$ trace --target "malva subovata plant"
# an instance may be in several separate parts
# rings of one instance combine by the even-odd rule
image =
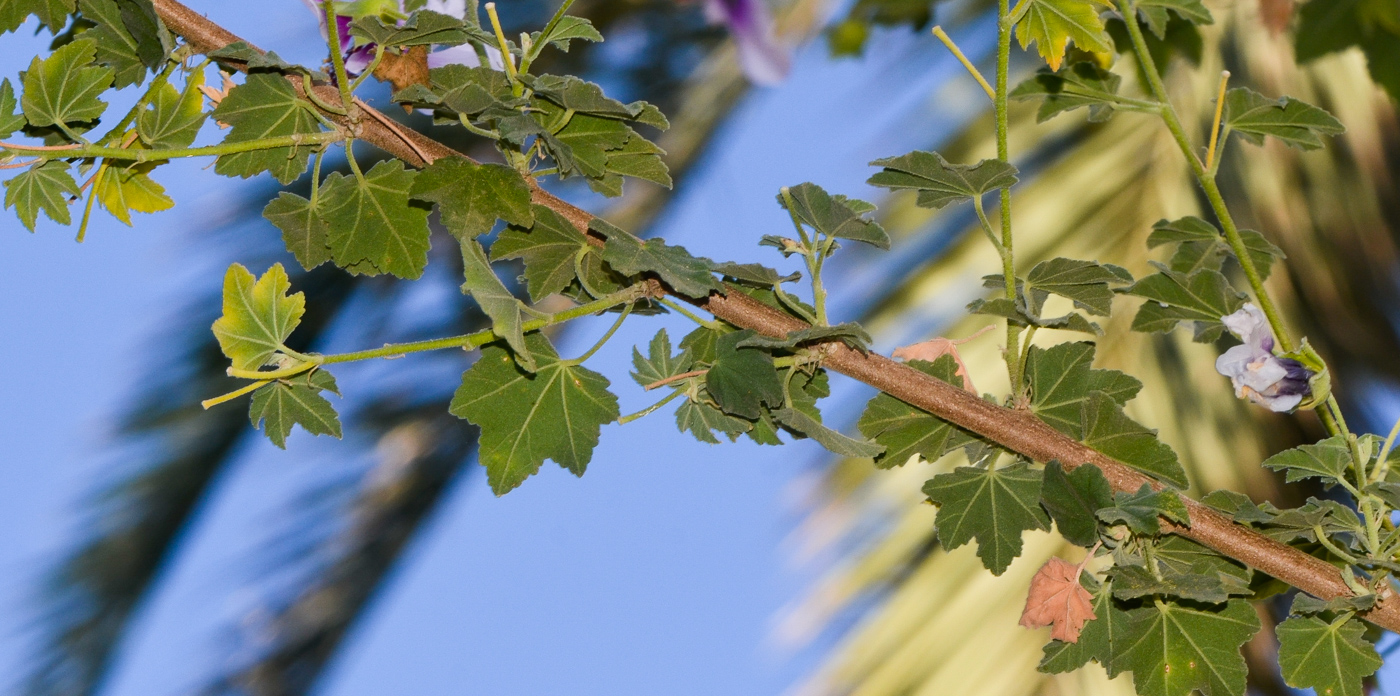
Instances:
[[[994,103],[997,157],[972,164],[953,164],[936,152],[914,152],[877,160],[872,185],[915,192],[920,206],[937,208],[969,202],[1002,264],[970,311],[1003,321],[1009,394],[984,397],[968,391],[955,354],[898,362],[873,353],[864,329],[829,316],[823,279],[827,261],[845,244],[891,245],[868,204],[804,182],[776,193],[793,226],[755,241],[802,260],[806,274],[784,275],[759,263],[700,259],[659,239],[642,240],[547,193],[538,181],[577,178],[602,195],[619,195],[628,177],[670,186],[661,151],[647,136],[670,126],[656,106],[611,100],[599,86],[569,75],[536,74],[541,53],[604,38],[565,3],[541,30],[508,39],[491,3],[453,16],[429,0],[317,4],[329,58],[324,66],[297,66],[256,48],[174,0],[19,0],[0,6],[0,30],[12,31],[31,17],[69,38],[0,88],[5,203],[31,231],[40,213],[83,234],[97,204],[123,222],[173,206],[158,181],[161,165],[175,158],[213,157],[215,174],[245,178],[269,173],[284,185],[311,173],[308,198],[283,191],[263,212],[306,268],[330,262],[349,273],[418,279],[428,261],[430,208],[461,247],[465,291],[492,322],[488,331],[337,354],[301,353],[285,347],[306,307],[279,264],[258,276],[236,263],[228,269],[215,336],[244,387],[204,403],[210,409],[249,395],[250,420],[280,447],[296,424],[312,434],[342,435],[328,392],[338,393],[333,365],[431,350],[479,350],[449,409],[481,429],[479,458],[497,495],[518,487],[548,459],[582,476],[605,424],[638,420],[673,404],[678,428],[707,443],[743,437],[769,445],[809,437],[833,452],[887,467],[952,455],[967,464],[929,480],[923,490],[938,507],[938,539],[950,549],[974,540],[987,569],[1000,575],[1020,553],[1022,531],[1051,528],[1088,551],[1083,563],[1051,562],[1031,587],[1024,623],[1055,626],[1040,669],[1060,673],[1096,661],[1112,675],[1131,671],[1137,692],[1149,696],[1244,694],[1246,667],[1238,648],[1260,628],[1250,603],[1288,584],[1301,590],[1278,631],[1280,665],[1290,686],[1354,695],[1382,663],[1373,646],[1376,628],[1400,629],[1392,575],[1400,569],[1400,537],[1391,515],[1400,504],[1400,473],[1391,470],[1395,437],[1352,433],[1332,395],[1325,361],[1286,327],[1264,283],[1283,254],[1258,232],[1238,229],[1215,182],[1223,151],[1235,140],[1316,149],[1343,127],[1318,106],[1221,84],[1206,144],[1190,141],[1151,52],[1168,23],[1209,24],[1212,15],[1199,1],[1119,0],[1114,9],[1142,87],[1131,94],[1108,66],[1114,51],[1101,8],[1084,0],[998,0],[996,74],[989,82],[938,27],[934,30]],[[1107,262],[1057,258],[1017,268],[1007,112],[1010,99],[1037,100],[1041,120],[1084,107],[1090,119],[1139,118],[1168,128],[1216,220],[1188,217],[1155,224],[1146,243],[1173,248],[1169,260],[1141,279]],[[1223,490],[1193,501],[1175,452],[1122,410],[1142,387],[1131,375],[1093,367],[1095,343],[1032,344],[1039,331],[1097,334],[1118,296],[1141,298],[1133,328],[1164,333],[1187,324],[1199,341],[1240,338],[1216,363],[1241,397],[1273,411],[1315,410],[1330,437],[1266,459],[1291,482],[1316,477],[1340,495],[1284,510]],[[624,322],[660,312],[681,313],[697,326],[676,341],[663,330],[634,354],[634,382],[663,396],[639,413],[622,415],[609,379],[585,366]],[[355,95],[371,75],[393,85],[393,101],[494,143],[503,163],[478,163],[384,116]],[[825,424],[819,407],[833,370],[878,388],[852,436]],[[616,314],[598,344],[576,356],[561,356],[541,329],[582,317]],[[1048,66],[1015,88],[1008,84],[1013,39],[1037,50]],[[107,128],[105,92],[137,86],[136,105]],[[524,301],[497,277],[495,261],[522,261]],[[366,169],[355,158],[354,141],[375,145],[390,156]],[[340,148],[348,172],[321,173],[331,149]],[[223,128],[218,144],[195,146],[211,119]],[[546,312],[537,303],[558,294],[574,306]],[[1069,301],[1067,312],[1046,316],[1050,296]],[[787,289],[805,278],[811,294]]]

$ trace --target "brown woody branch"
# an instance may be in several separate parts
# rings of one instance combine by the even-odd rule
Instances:
[[[1135,492],[1145,483],[1161,489],[1161,485],[1130,467],[1061,434],[1028,412],[1001,407],[900,363],[875,353],[865,354],[834,341],[824,365],[1039,462],[1059,461],[1069,470],[1086,463],[1099,467],[1116,491]],[[1163,520],[1166,530],[1187,537],[1317,597],[1327,599],[1353,595],[1336,566],[1267,537],[1194,500],[1183,498],[1192,522],[1186,527]],[[466,156],[415,131],[388,126],[389,119],[364,105],[360,107],[370,118],[354,123],[346,117],[328,113],[324,115],[356,133],[357,137],[414,166],[423,166],[441,157]],[[739,291],[698,300],[684,298],[730,324],[778,338],[809,325],[752,299]],[[166,26],[204,54],[241,39],[176,0],[152,0]],[[550,194],[531,179],[533,202],[554,209],[586,234],[593,215]],[[1363,617],[1381,627],[1400,632],[1400,599],[1390,593]],[[322,84],[314,88],[322,99],[331,103],[340,99],[336,88]]]

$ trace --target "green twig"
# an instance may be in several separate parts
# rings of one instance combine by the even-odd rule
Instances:
[[[598,341],[582,355],[572,360],[566,361],[568,365],[579,365],[585,362],[607,343],[621,326],[631,313],[633,307],[633,303],[627,303],[624,307],[618,318]]]
[[[103,158],[121,161],[148,162],[191,157],[216,156],[268,149],[325,144],[346,140],[345,136],[338,132],[323,132],[312,134],[298,134],[191,148],[131,149],[90,145],[58,150],[47,147],[0,143],[0,148],[26,154],[33,154],[45,159],[78,159]]]
[[[525,51],[519,68],[520,72],[528,73],[533,60],[538,57],[548,43],[547,39],[558,24],[566,14],[575,0],[564,0],[539,35],[542,40]]]
[[[168,83],[169,77],[178,66],[180,62],[173,60],[167,60],[165,68],[153,78],[142,95],[117,125],[112,128],[107,134],[96,141],[100,143],[110,144],[120,140],[125,132],[149,104],[159,89]]]
[[[649,415],[685,393],[683,390],[675,390],[670,394],[650,406],[637,412],[620,417],[617,422],[620,424],[625,424],[639,419]]]
[[[376,45],[374,56],[369,64],[359,77],[355,78],[350,89],[352,93],[356,91],[364,81],[374,73],[382,59],[386,48],[382,45]]]
[[[353,95],[350,88],[351,82],[346,71],[333,0],[322,0],[321,4],[323,13],[326,19],[327,33],[327,43],[338,89],[344,108],[347,114],[354,108]]]
[[[703,319],[680,304],[666,297],[663,297],[656,300],[662,305],[689,319],[699,325],[712,330],[718,329],[722,324],[716,321]]]
[[[1008,127],[1008,78],[1013,22],[1008,0],[998,0],[998,24],[995,105],[997,152],[998,159],[1009,163]],[[1001,246],[1004,251],[1001,255],[1006,298],[1015,303],[1017,294],[1014,261],[1010,191],[1008,184],[1000,189]],[[1022,386],[1022,376],[1018,368],[1016,352],[1020,344],[1020,328],[1008,318],[1006,330],[1006,360],[1013,394],[1019,394]]]

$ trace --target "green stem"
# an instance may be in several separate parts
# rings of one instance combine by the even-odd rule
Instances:
[[[303,91],[306,96],[316,107],[327,112],[342,116],[347,116],[348,112],[343,107],[334,105],[324,101],[316,94],[314,88],[315,86],[312,81],[310,75],[303,72],[301,76],[303,87]]]
[[[671,401],[684,394],[684,390],[674,390],[673,392],[657,402],[640,411],[620,417],[617,422],[620,424],[625,424],[639,419],[649,415],[667,404]]]
[[[520,72],[528,73],[533,60],[537,58],[543,50],[544,46],[548,44],[547,38],[566,14],[575,0],[564,0],[551,19],[540,33],[541,41],[531,47],[522,58],[520,66]]]
[[[980,222],[982,230],[997,252],[999,256],[1004,260],[1006,256],[1006,251],[1001,242],[996,236],[985,213],[983,204],[980,196],[973,196],[974,207]]]
[[[997,155],[1002,161],[1009,162],[1008,127],[1008,77],[1013,23],[1008,0],[998,0],[998,24],[995,104]],[[1000,188],[1001,245],[1004,251],[1001,255],[1006,297],[1014,303],[1016,299],[1016,285],[1012,228],[1010,186]],[[1013,394],[1019,394],[1022,386],[1022,378],[1017,361],[1020,329],[1008,318],[1006,330],[1006,360]]]
[[[333,0],[322,0],[321,6],[327,22],[327,43],[338,89],[340,93],[343,106],[347,113],[354,107],[353,96],[350,88],[351,82],[346,71],[339,34]]]
[[[775,285],[774,288],[775,295],[780,303],[804,320],[813,325],[817,324],[817,319],[782,289],[780,285]]]
[[[382,59],[386,48],[382,45],[376,45],[375,53],[370,63],[359,77],[355,78],[350,88],[351,93],[355,92],[364,81],[374,73]]]
[[[663,297],[656,300],[661,304],[689,319],[701,326],[714,330],[719,329],[721,325],[718,321],[707,320],[703,319],[680,304],[668,298]]]
[[[94,204],[98,196],[98,189],[101,183],[101,179],[107,168],[108,164],[104,160],[99,166],[92,180],[92,189],[89,193],[80,224],[76,239],[76,243],[81,243],[85,240],[85,236]]]
[[[811,278],[816,316],[812,319],[812,323],[822,326],[828,325],[825,309],[825,300],[826,294],[821,281],[821,258],[824,251],[816,245],[813,237],[809,237],[797,212],[795,202],[788,187],[782,187],[780,193],[791,220],[802,241],[803,247],[803,255]]]
[[[368,188],[368,182],[366,181],[353,153],[353,138],[348,138],[345,142],[345,153],[349,167],[357,180],[362,187]]]
[[[500,140],[501,136],[499,132],[481,128],[471,123],[467,115],[459,114],[459,121],[463,127],[473,134],[493,140]]]
[[[97,141],[109,145],[120,140],[125,132],[154,98],[155,92],[168,83],[169,78],[180,62],[173,60],[168,60],[164,69],[151,80],[143,94],[118,124]]]
[[[1320,544],[1326,548],[1332,554],[1350,564],[1357,564],[1358,560],[1335,545],[1326,534],[1321,525],[1314,525],[1313,530]]]
[[[621,326],[631,313],[633,304],[628,302],[624,307],[618,318],[599,340],[589,349],[582,355],[572,360],[566,361],[566,364],[573,366],[582,364],[591,357],[607,343]]]
[[[142,162],[160,161],[179,158],[225,155],[258,150],[324,144],[346,140],[345,136],[338,132],[323,132],[323,133],[282,136],[193,148],[144,149],[131,149],[93,145],[59,150],[13,144],[3,144],[4,149],[24,153],[30,153],[45,159],[75,159],[104,158],[121,161]]]
[[[310,206],[313,210],[317,207],[321,169],[326,149],[322,148],[316,152],[314,160],[309,200]]]
[[[201,407],[206,410],[216,405],[221,404],[234,399],[245,394],[255,391],[271,383],[272,380],[260,380],[251,383],[231,392],[201,402]]]

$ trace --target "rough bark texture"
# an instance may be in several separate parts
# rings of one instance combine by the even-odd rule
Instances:
[[[1036,461],[1059,461],[1068,470],[1087,463],[1098,466],[1115,490],[1134,493],[1145,483],[1161,489],[1161,485],[1129,467],[1059,433],[1028,412],[1001,407],[884,356],[860,353],[837,342],[831,345],[823,366],[858,380]],[[1321,599],[1352,595],[1335,566],[1248,529],[1202,503],[1182,497],[1190,513],[1191,525],[1183,526],[1163,520],[1164,529],[1196,541]],[[414,131],[397,128],[388,117],[360,103],[364,117],[358,124],[329,112],[326,116],[355,132],[355,136],[412,165],[423,166],[438,158],[465,155]],[[807,324],[737,292],[690,301],[728,323],[778,338]],[[205,54],[241,39],[176,0],[152,0],[166,26]],[[530,180],[534,202],[557,211],[586,234],[593,215],[550,194]],[[1390,594],[1362,617],[1380,626],[1400,633],[1400,600]],[[315,86],[319,98],[332,103],[339,101],[338,91],[330,85]]]

